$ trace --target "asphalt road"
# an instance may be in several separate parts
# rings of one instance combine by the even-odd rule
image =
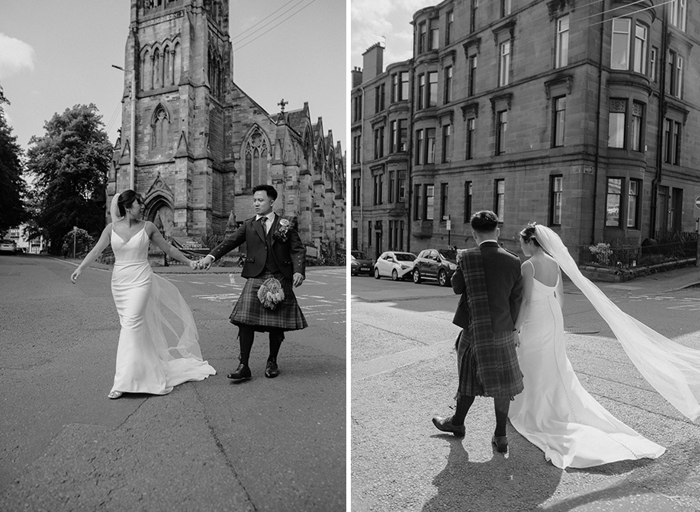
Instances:
[[[456,384],[456,358],[452,346],[460,329],[450,323],[458,300],[450,288],[354,276],[351,281],[352,389],[352,509],[357,511],[374,510],[436,511],[453,510],[488,512],[539,510],[559,511],[584,510],[676,511],[700,510],[700,429],[675,410],[648,385],[627,358],[602,319],[570,282],[565,285],[565,327],[567,331],[567,353],[584,387],[613,414],[644,435],[668,449],[658,460],[627,461],[584,470],[560,470],[545,460],[543,454],[509,426],[510,451],[506,458],[494,452],[489,444],[494,425],[492,400],[478,398],[467,417],[467,435],[463,440],[437,432],[430,420],[433,415],[450,415]],[[678,342],[700,349],[700,328],[697,320],[700,309],[700,288],[680,288],[700,281],[700,269],[689,268],[619,284],[598,283],[608,296],[624,310]]]
[[[340,510],[346,506],[346,323],[345,268],[309,268],[306,281],[296,292],[310,326],[306,330],[288,333],[278,360],[282,374],[276,379],[263,378],[268,339],[258,333],[251,357],[252,380],[236,385],[224,377],[237,366],[237,329],[228,322],[229,312],[245,281],[238,274],[218,273],[162,274],[178,287],[194,312],[204,357],[219,372],[207,380],[178,386],[167,396],[128,395],[116,401],[105,398],[112,384],[119,324],[109,288],[110,272],[102,266],[85,271],[76,286],[68,280],[75,263],[46,257],[0,256],[0,382],[2,386],[0,425],[0,510]]]

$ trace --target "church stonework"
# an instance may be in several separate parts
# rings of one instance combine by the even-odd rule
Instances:
[[[307,102],[301,109],[285,112],[286,101],[281,101],[279,114],[270,115],[233,82],[233,52],[228,30],[228,0],[131,0],[131,21],[126,46],[121,134],[116,143],[108,185],[108,205],[113,195],[129,188],[132,151],[134,164],[134,187],[145,199],[145,218],[154,222],[166,236],[204,238],[219,235],[254,214],[251,188],[258,184],[272,184],[279,193],[274,209],[278,214],[298,217],[301,237],[312,255],[327,251],[332,257],[345,249],[345,160],[340,142],[335,142],[331,131],[325,132],[321,118],[312,123]]]

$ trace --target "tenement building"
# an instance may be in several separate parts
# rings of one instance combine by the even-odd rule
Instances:
[[[229,0],[131,0],[131,22],[126,48],[121,136],[115,146],[113,164],[108,183],[108,204],[114,194],[131,187],[145,197],[145,217],[158,225],[166,236],[207,238],[224,232],[254,214],[250,189],[259,184],[272,184],[280,194],[275,204],[276,213],[298,217],[302,240],[311,248],[333,252],[345,247],[345,167],[341,144],[333,139],[332,131],[326,131],[320,117],[312,123],[308,104],[297,110],[285,111],[286,102],[280,101],[280,113],[270,115],[233,82],[233,55],[228,26]]]
[[[387,249],[418,251],[427,248],[466,247],[471,235],[469,216],[480,209],[493,209],[500,217],[502,239],[508,249],[518,249],[517,231],[532,220],[558,231],[576,259],[585,246],[602,241],[638,248],[645,238],[658,238],[670,232],[693,231],[700,211],[694,204],[700,193],[700,56],[700,3],[678,0],[663,3],[650,1],[502,0],[448,0],[413,14],[413,58],[384,67],[382,45],[371,46],[363,55],[363,69],[354,68],[351,107],[352,246],[374,257]]]

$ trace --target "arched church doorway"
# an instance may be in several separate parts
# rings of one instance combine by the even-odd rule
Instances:
[[[153,204],[148,210],[148,219],[152,222],[165,238],[171,237],[173,233],[174,221],[174,216],[172,208],[166,202],[161,200]]]

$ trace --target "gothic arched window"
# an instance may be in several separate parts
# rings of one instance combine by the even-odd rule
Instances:
[[[151,57],[150,53],[147,49],[142,56],[141,63],[141,90],[149,90],[151,87],[151,82],[150,82],[152,74],[151,67]]]
[[[159,105],[154,112],[152,123],[152,149],[163,148],[167,146],[169,127],[170,122],[167,113],[161,104]]]
[[[245,183],[242,188],[250,190],[255,186],[267,182],[267,163],[268,147],[267,140],[258,127],[256,127],[249,136],[245,146]]]
[[[164,81],[163,85],[168,86],[172,85],[172,53],[169,45],[166,45],[163,51],[164,61]]]
[[[162,87],[162,65],[160,49],[156,48],[153,54],[153,88],[157,89]]]
[[[179,85],[180,80],[181,58],[181,50],[179,42],[176,42],[174,48],[174,60],[173,64],[174,70],[173,72],[174,82],[175,85]]]

